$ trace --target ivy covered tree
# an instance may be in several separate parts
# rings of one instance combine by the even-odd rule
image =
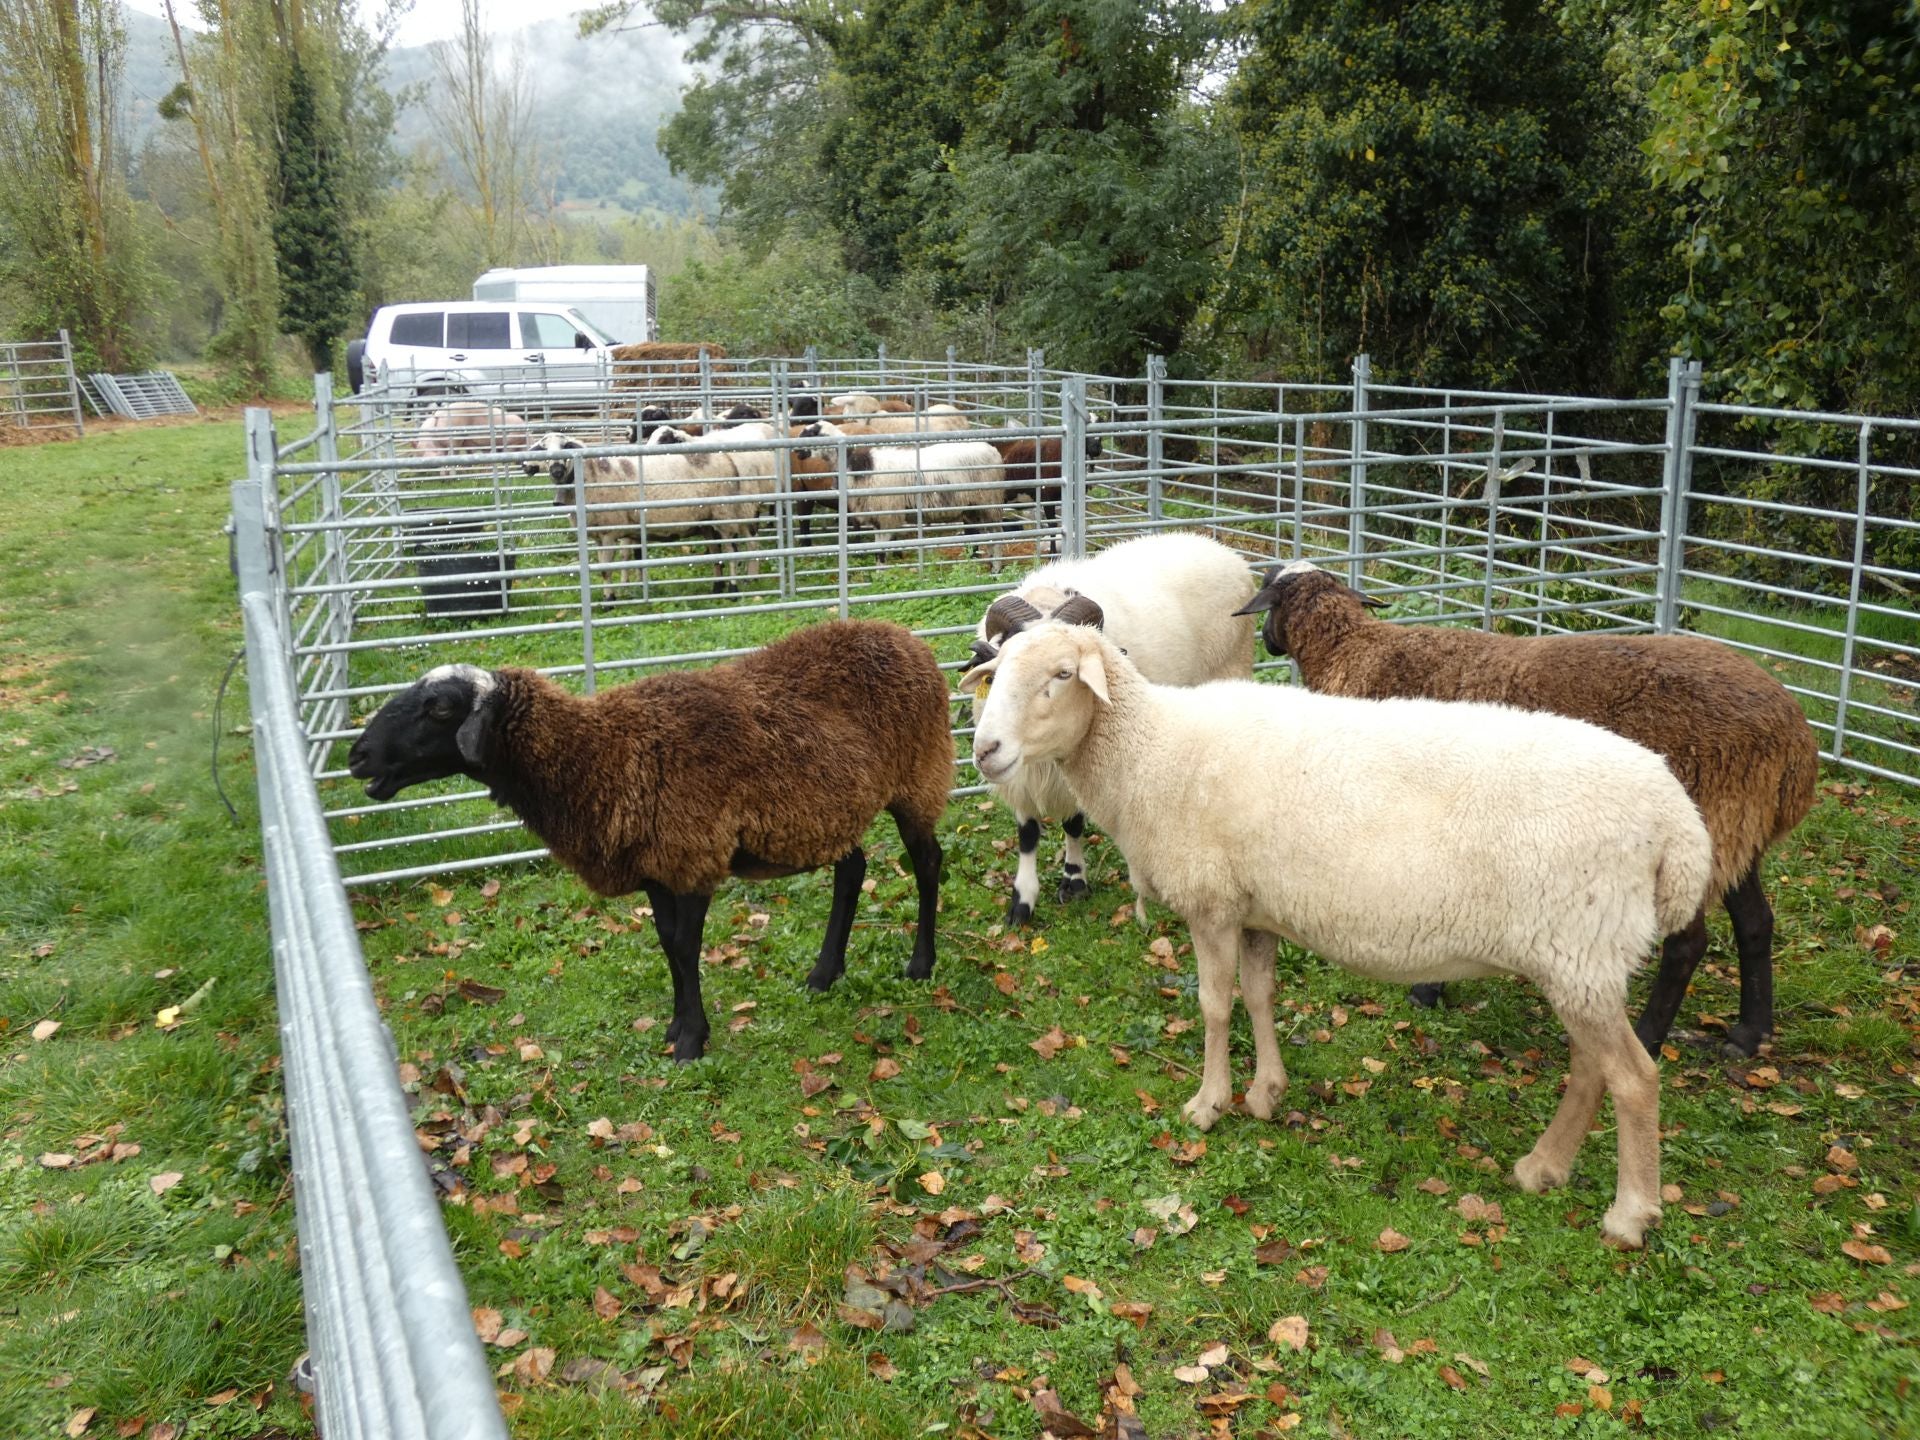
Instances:
[[[279,275],[279,308],[284,330],[304,341],[315,372],[331,369],[334,344],[355,319],[358,290],[344,216],[337,198],[333,158],[324,135],[312,85],[297,55],[289,66],[286,103],[281,117],[278,202],[272,228]]]
[[[1526,0],[1248,0],[1236,18],[1245,53],[1225,97],[1242,156],[1242,198],[1226,219],[1226,256],[1214,295],[1212,321],[1296,375],[1335,376],[1359,350],[1372,352],[1377,373],[1432,382],[1557,388],[1606,384],[1616,356],[1610,324],[1612,279],[1623,263],[1613,244],[1623,190],[1644,190],[1604,71],[1598,27],[1564,22],[1553,7]]]

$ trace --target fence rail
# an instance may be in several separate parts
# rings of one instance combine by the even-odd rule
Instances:
[[[1309,557],[1390,601],[1389,618],[1538,633],[1698,630],[1744,650],[1800,697],[1834,764],[1920,784],[1920,519],[1880,497],[1920,478],[1920,422],[1790,414],[1701,403],[1698,370],[1674,366],[1665,396],[1631,401],[1373,385],[1363,357],[1349,386],[1173,380],[1157,360],[1137,379],[1054,372],[1035,351],[1024,367],[964,365],[950,352],[943,364],[890,358],[729,360],[557,382],[550,373],[506,374],[456,395],[393,372],[340,402],[319,376],[312,432],[282,444],[266,411],[248,412],[249,478],[235,493],[298,1178],[326,1172],[327,1184],[298,1187],[309,1312],[328,1434],[497,1434],[499,1422],[383,1042],[340,886],[403,880],[541,856],[517,822],[460,779],[373,804],[344,775],[344,749],[381,699],[443,659],[532,666],[592,688],[654,668],[722,660],[821,616],[874,615],[907,623],[957,669],[983,607],[1012,581],[1001,564],[1084,553],[1163,528],[1202,528],[1258,564]],[[851,439],[795,433],[795,403],[854,390],[912,406],[911,433]],[[746,402],[779,422],[763,439],[709,433],[664,451],[630,439],[644,403],[687,417]],[[723,450],[756,479],[727,506],[661,474],[668,453],[686,460]],[[1053,470],[1024,476],[1010,459],[942,470],[931,446],[958,440],[1055,446]],[[645,460],[646,491],[616,491],[592,465]],[[694,546],[687,513],[702,504],[730,551]],[[936,404],[961,407],[967,433],[927,431]],[[850,465],[860,447],[900,460],[879,479]],[[355,1204],[379,1222],[353,1231],[340,1211]],[[471,1418],[468,1429],[432,1429],[442,1412]],[[963,755],[971,713],[955,705]]]
[[[27,429],[72,429],[76,436],[85,432],[69,334],[63,329],[54,340],[0,342],[0,424]]]

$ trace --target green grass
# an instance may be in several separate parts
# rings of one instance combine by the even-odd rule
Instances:
[[[914,892],[889,824],[869,836],[870,876],[844,979],[824,997],[801,989],[828,908],[825,876],[730,887],[715,898],[702,973],[715,1030],[707,1059],[680,1069],[664,1053],[669,986],[649,925],[550,866],[482,871],[360,895],[365,944],[423,1132],[455,1185],[444,1215],[475,1306],[499,1312],[501,1383],[517,1435],[1037,1436],[1036,1392],[1092,1422],[1117,1365],[1129,1367],[1149,1435],[1207,1435],[1202,1398],[1244,1384],[1232,1434],[1582,1436],[1637,1426],[1656,1435],[1890,1436],[1914,1434],[1920,1263],[1920,945],[1920,796],[1835,772],[1807,824],[1774,855],[1780,1039],[1760,1061],[1728,1061],[1713,1038],[1738,993],[1723,922],[1662,1070],[1664,1178],[1683,1192],[1644,1254],[1616,1255],[1596,1239],[1613,1180],[1610,1131],[1591,1136],[1567,1193],[1529,1198],[1503,1178],[1551,1114],[1566,1054],[1536,995],[1514,984],[1468,985],[1437,1015],[1298,953],[1282,959],[1291,1114],[1269,1125],[1230,1114],[1203,1141],[1177,1120],[1201,1052],[1184,930],[1162,911],[1147,934],[1115,915],[1126,899],[1119,856],[1093,845],[1091,902],[1044,906],[1039,930],[1002,933],[1012,834],[1004,816],[968,798],[948,812],[939,966],[933,987],[905,981]],[[93,1434],[134,1416],[188,1423],[194,1436],[309,1430],[283,1381],[302,1340],[258,855],[244,737],[230,734],[223,771],[247,822],[231,828],[205,780],[212,689],[238,634],[218,524],[241,441],[230,423],[0,453],[0,1019],[0,1409],[7,1434],[53,1434],[77,1408],[99,1406]],[[55,1170],[38,1163],[116,1125],[139,1155]],[[153,1017],[214,979],[188,1024],[162,1034]],[[1503,1233],[1454,1213],[1467,1192],[1501,1204]],[[1216,1345],[1228,1358],[1199,1386],[1174,1375]],[[1305,1320],[1306,1351],[1268,1340],[1277,1319]],[[1607,1371],[1603,1396],[1565,1363],[1578,1356]],[[57,764],[99,744],[117,758],[74,771]],[[864,1328],[888,1298],[909,1331]],[[1842,1246],[1885,1246],[1888,1264],[1862,1264]]]

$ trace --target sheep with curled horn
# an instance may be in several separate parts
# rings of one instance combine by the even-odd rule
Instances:
[[[1246,562],[1229,548],[1196,532],[1171,532],[1128,541],[1091,557],[1053,562],[1034,571],[1012,592],[994,599],[980,622],[971,649],[973,665],[987,664],[1010,637],[1046,620],[1099,628],[1130,655],[1142,672],[1161,683],[1184,686],[1251,675],[1253,624],[1230,613],[1250,599],[1255,583]],[[1056,897],[1061,903],[1089,894],[1083,840],[1086,822],[1076,798],[1055,766],[1032,766],[1012,780],[990,786],[1015,815],[1020,853],[1006,920],[1014,926],[1031,922],[1039,892],[1037,852],[1044,815],[1061,819],[1066,849]],[[975,694],[974,709],[978,713],[985,694]]]

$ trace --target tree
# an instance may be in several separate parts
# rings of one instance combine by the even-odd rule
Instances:
[[[1226,224],[1228,254],[1212,300],[1215,322],[1242,334],[1251,350],[1301,375],[1333,379],[1361,349],[1372,353],[1378,374],[1443,383],[1565,388],[1605,383],[1613,337],[1608,327],[1614,203],[1619,187],[1638,188],[1618,104],[1605,83],[1597,28],[1565,23],[1535,0],[1249,0],[1238,21],[1246,51],[1224,100],[1240,145],[1244,198]]]
[[[0,222],[10,241],[0,252],[0,273],[20,296],[25,323],[41,334],[67,327],[90,364],[117,370],[130,369],[141,349],[135,337],[142,249],[133,230],[116,141],[115,89],[124,39],[113,0],[15,0],[0,10],[0,84],[8,97],[0,109]]]
[[[462,0],[462,30],[454,40],[438,42],[430,50],[436,79],[426,102],[434,130],[446,148],[457,183],[456,195],[478,229],[482,264],[489,267],[514,261],[525,237],[528,212],[535,202],[539,164],[531,126],[531,82],[521,53],[515,50],[503,65],[496,62],[492,39],[484,24],[481,0]]]
[[[296,52],[289,67],[286,104],[280,133],[278,206],[273,216],[273,233],[279,276],[279,305],[283,329],[304,341],[315,372],[331,369],[334,344],[352,322],[357,290],[351,252],[337,197],[334,158],[321,129],[313,88]]]

